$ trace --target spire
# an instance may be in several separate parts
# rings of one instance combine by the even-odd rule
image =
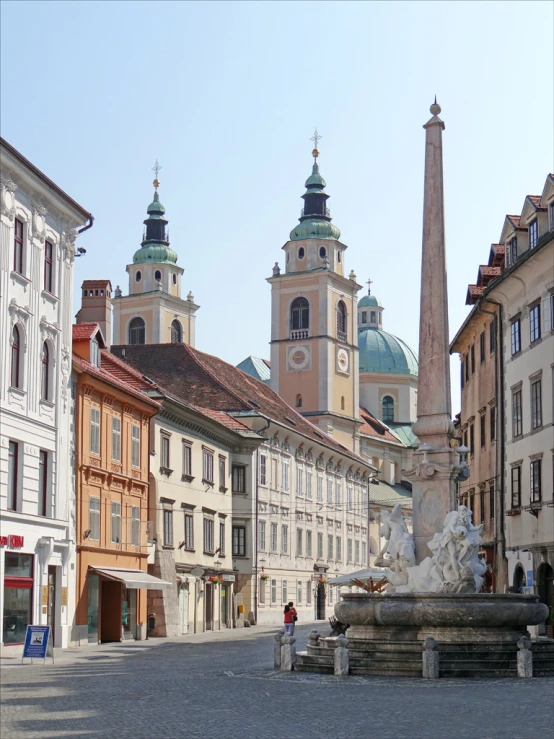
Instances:
[[[147,208],[148,218],[144,220],[145,230],[141,248],[134,255],[133,262],[152,262],[161,263],[165,262],[176,263],[177,255],[169,246],[169,234],[167,228],[168,221],[165,217],[165,208],[160,200],[158,190],[161,184],[158,176],[161,166],[156,158],[155,166],[151,169],[156,173],[153,181],[154,193],[153,199]]]

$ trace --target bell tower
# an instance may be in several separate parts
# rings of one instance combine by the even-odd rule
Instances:
[[[113,296],[114,318],[114,344],[186,343],[195,346],[195,314],[199,307],[195,302],[191,291],[185,301],[181,297],[181,280],[184,269],[177,264],[178,255],[170,246],[165,209],[159,198],[160,181],[158,177],[160,166],[156,160],[153,200],[148,207],[141,247],[135,252],[132,263],[127,266],[129,278],[129,294],[124,297],[118,285]]]
[[[314,143],[312,172],[305,184],[304,203],[298,225],[291,231],[289,240],[282,247],[285,253],[285,271],[281,272],[277,262],[273,269],[273,276],[267,279],[272,289],[271,358],[271,387],[287,402],[320,428],[352,451],[359,451],[359,402],[357,324],[357,293],[361,288],[353,271],[346,278],[344,272],[344,257],[347,246],[340,241],[340,230],[332,223],[327,201],[329,196],[325,191],[326,183],[320,173],[318,144],[320,137],[316,129],[312,139]]]

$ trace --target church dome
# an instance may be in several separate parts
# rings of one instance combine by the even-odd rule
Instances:
[[[418,358],[414,351],[402,340],[382,330],[375,328],[365,328],[360,330],[358,335],[359,355],[359,373],[368,372],[412,375],[418,377]],[[373,298],[373,296],[366,296],[366,298]]]
[[[168,246],[160,243],[156,244],[146,244],[136,251],[133,257],[133,263],[146,263],[148,262],[177,264],[178,254]]]
[[[290,240],[299,240],[311,238],[324,239],[331,239],[338,240],[340,237],[340,230],[328,220],[320,219],[315,217],[302,220],[290,233]]]
[[[358,303],[358,308],[373,307],[383,307],[381,302],[376,296],[368,294],[360,299]]]

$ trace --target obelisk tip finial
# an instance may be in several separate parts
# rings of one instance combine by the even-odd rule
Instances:
[[[440,106],[437,102],[436,95],[435,96],[434,103],[430,106],[430,111],[434,116],[438,115],[441,111],[441,107]]]

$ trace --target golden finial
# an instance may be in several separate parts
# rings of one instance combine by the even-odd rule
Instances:
[[[318,156],[319,156],[318,144],[319,140],[323,137],[318,133],[317,126],[314,132],[314,135],[309,139],[314,142],[314,148],[312,151],[312,156],[314,157],[314,161],[316,161]]]
[[[159,164],[157,158],[155,164],[152,169],[155,173],[155,178],[153,182],[153,186],[155,187],[156,191],[160,185],[160,181],[158,178],[158,174],[162,167]]]

